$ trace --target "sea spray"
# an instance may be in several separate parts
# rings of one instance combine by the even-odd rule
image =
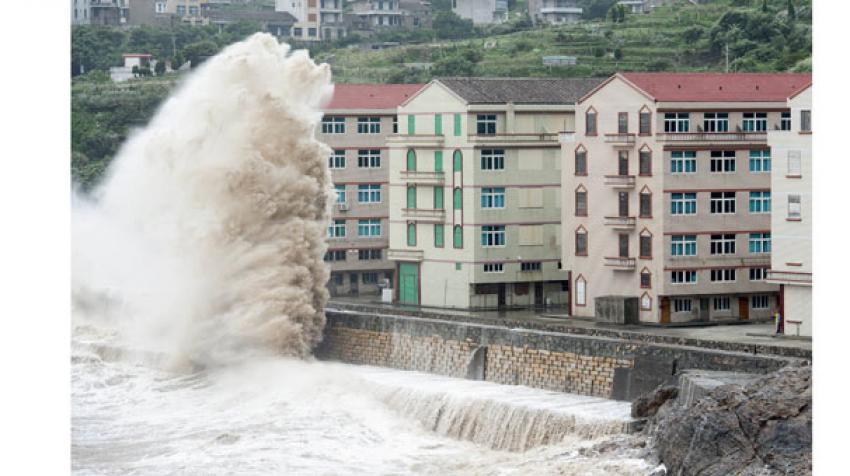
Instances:
[[[328,272],[323,259],[331,199],[330,178],[325,162],[329,149],[314,138],[322,106],[332,94],[328,65],[316,65],[304,51],[292,51],[268,34],[258,34],[230,46],[198,68],[164,104],[147,126],[133,135],[121,149],[101,185],[87,199],[75,198],[72,228],[72,292],[75,327],[96,320],[100,329],[107,322],[125,339],[144,347],[203,364],[223,363],[270,352],[305,357],[321,339]]]

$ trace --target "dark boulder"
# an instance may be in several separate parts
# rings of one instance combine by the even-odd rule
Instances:
[[[660,407],[669,400],[675,398],[678,394],[678,388],[674,386],[662,386],[651,392],[638,398],[632,402],[631,415],[634,418],[647,418],[655,415]]]

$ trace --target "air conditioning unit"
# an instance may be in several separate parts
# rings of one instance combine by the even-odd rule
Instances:
[[[340,211],[348,211],[349,209],[349,205],[346,203],[338,203],[337,205],[337,209]]]

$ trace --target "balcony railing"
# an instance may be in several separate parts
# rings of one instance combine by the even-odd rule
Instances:
[[[408,249],[387,249],[387,259],[393,261],[412,261],[421,262],[424,257],[424,250]]]
[[[409,208],[402,208],[402,218],[409,220],[414,220],[422,222],[428,222],[441,223],[445,221],[445,217],[446,211],[443,209],[431,209]]]
[[[544,133],[508,133],[492,134],[470,135],[468,139],[470,143],[481,145],[510,145],[519,146],[528,145],[532,146],[539,145],[558,145],[559,133]]]
[[[656,137],[658,141],[663,142],[692,143],[708,142],[719,143],[746,143],[765,142],[767,139],[767,132],[687,132],[683,133],[659,133]]]
[[[605,184],[613,188],[618,189],[629,189],[634,188],[635,184],[635,176],[631,175],[607,175],[603,178],[605,179]]]
[[[611,133],[609,134],[605,134],[605,142],[613,145],[616,147],[633,147],[636,142],[635,134],[631,133]]]
[[[428,185],[440,185],[444,183],[445,179],[445,173],[441,171],[440,172],[432,171],[409,171],[405,170],[400,172],[400,179],[407,182]]]
[[[557,14],[571,14],[580,15],[584,12],[582,8],[574,7],[565,7],[551,6],[547,6],[540,9],[541,14],[550,14],[548,13]]]
[[[414,135],[404,134],[397,134],[393,135],[387,136],[387,143],[401,143],[413,146],[441,146],[444,142],[444,136],[440,135],[412,134]]]
[[[634,271],[636,267],[636,259],[628,257],[605,257],[604,262],[605,266],[611,267],[618,271]]]
[[[604,222],[606,226],[609,226],[616,230],[630,231],[635,229],[636,223],[636,219],[637,218],[633,217],[608,216],[604,218]]]
[[[576,138],[576,135],[574,131],[562,131],[558,133],[559,142],[564,143],[574,143]]]

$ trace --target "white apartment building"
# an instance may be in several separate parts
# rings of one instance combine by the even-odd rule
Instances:
[[[625,73],[615,75],[580,100],[576,110],[576,136],[563,136],[563,267],[572,271],[573,315],[594,317],[596,297],[613,295],[639,297],[641,321],[666,323],[687,321],[767,319],[779,310],[778,286],[766,280],[771,266],[772,152],[766,138],[769,130],[790,129],[790,110],[785,100],[811,83],[811,74]]]
[[[290,36],[294,39],[305,41],[316,41],[334,39],[344,37],[346,33],[343,16],[344,0],[275,0],[275,10],[290,13],[297,21],[292,28]]]
[[[813,174],[812,137],[812,86],[810,85],[788,99],[790,129],[768,132],[768,142],[775,158],[771,176],[771,187],[774,205],[771,215],[771,226],[773,234],[773,247],[768,281],[779,285],[780,311],[783,323],[783,330],[786,335],[812,336],[812,239],[813,203],[812,184]]]
[[[489,308],[569,305],[569,272],[560,264],[560,158],[558,136],[562,131],[573,130],[575,101],[600,82],[594,79],[445,78],[432,81],[398,107],[399,134],[388,138],[390,160],[389,259],[396,263],[395,298],[400,303],[438,307]]]
[[[507,0],[452,0],[452,11],[460,17],[467,19],[472,20],[474,25],[485,24],[500,23],[506,20],[508,11]]]

